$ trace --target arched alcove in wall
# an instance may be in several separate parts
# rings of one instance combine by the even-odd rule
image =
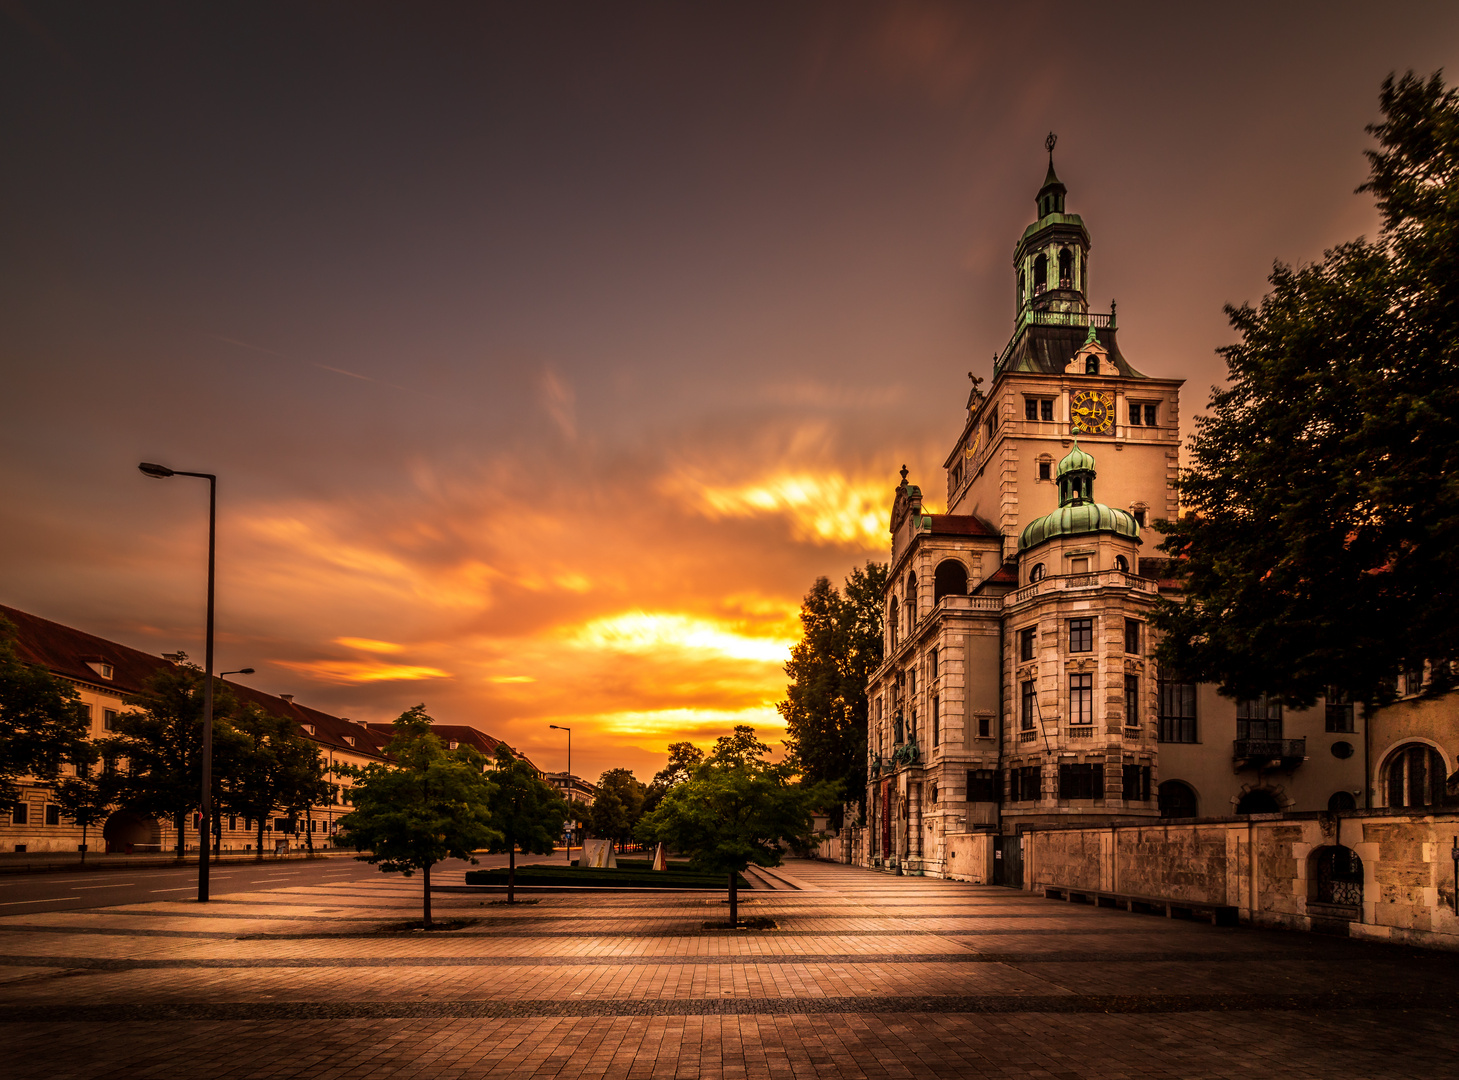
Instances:
[[[968,574],[964,565],[959,559],[946,559],[936,567],[934,578],[934,604],[945,595],[966,595],[968,591]]]
[[[1168,780],[1158,784],[1157,793],[1159,815],[1163,818],[1193,818],[1198,816],[1198,800],[1195,791],[1187,784],[1178,780]]]

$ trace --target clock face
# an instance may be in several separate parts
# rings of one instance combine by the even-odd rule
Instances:
[[[1073,434],[1107,434],[1113,429],[1113,394],[1107,391],[1084,389],[1071,392],[1072,417],[1071,430]]]

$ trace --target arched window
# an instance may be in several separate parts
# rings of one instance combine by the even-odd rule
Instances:
[[[1241,815],[1276,813],[1281,811],[1276,795],[1268,789],[1258,788],[1249,791],[1242,795],[1236,806],[1236,814]]]
[[[1161,818],[1193,818],[1197,816],[1197,797],[1193,789],[1183,782],[1176,780],[1168,780],[1159,784],[1157,790],[1159,814]]]
[[[1363,868],[1361,859],[1352,849],[1338,845],[1327,845],[1316,848],[1308,857],[1308,902],[1351,908],[1360,910],[1363,896]]]
[[[934,579],[934,604],[946,595],[966,595],[968,585],[967,572],[961,561],[954,559],[947,559],[937,566]]]
[[[893,596],[890,601],[888,615],[888,625],[890,633],[890,643],[892,647],[896,646],[898,639],[898,634],[899,624],[898,620],[899,612],[899,607],[897,598]]]
[[[1037,563],[1030,569],[1029,578],[1030,583],[1035,583],[1042,580],[1045,575],[1045,567],[1043,563]]]
[[[1034,294],[1037,295],[1045,291],[1047,287],[1047,276],[1048,260],[1046,254],[1040,253],[1034,261]]]
[[[1059,272],[1059,287],[1065,289],[1072,288],[1073,258],[1071,251],[1067,248],[1062,248],[1058,254]]]
[[[1383,789],[1388,807],[1417,807],[1441,805],[1445,802],[1446,767],[1442,755],[1433,747],[1426,744],[1414,743],[1402,746],[1393,752],[1385,763]]]
[[[1022,306],[1026,293],[1026,275],[1024,271],[1020,271],[1017,284],[1018,298],[1018,305]]]
[[[1343,790],[1335,792],[1328,800],[1328,808],[1329,812],[1351,811],[1356,809],[1356,799],[1352,792]]]
[[[1114,562],[1115,569],[1122,572],[1129,572],[1130,566],[1127,558],[1123,555],[1116,555]]]
[[[915,573],[909,573],[905,593],[905,609],[907,621],[907,629],[910,635],[915,626],[918,616],[918,606],[917,581]]]
[[[1086,356],[1085,365],[1085,373],[1089,375],[1095,375],[1099,374],[1099,367],[1097,355],[1091,353]]]

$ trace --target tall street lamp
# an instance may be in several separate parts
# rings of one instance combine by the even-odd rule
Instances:
[[[569,807],[569,820],[572,825],[576,825],[572,785],[573,779],[571,772],[571,727],[552,724],[550,728],[567,732],[567,795]],[[567,863],[571,867],[572,830],[568,835],[566,844],[567,852]]]
[[[209,899],[209,885],[210,827],[212,806],[211,791],[211,775],[213,732],[213,674],[216,508],[216,474],[174,470],[162,465],[144,462],[138,465],[139,470],[150,477],[165,478],[185,476],[207,479],[210,488],[204,699],[203,741],[201,770],[200,849],[197,901],[206,903]]]

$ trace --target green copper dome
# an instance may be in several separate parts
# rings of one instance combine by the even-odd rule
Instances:
[[[1095,459],[1089,454],[1081,449],[1075,439],[1069,453],[1059,462],[1055,476],[1061,477],[1070,472],[1077,470],[1093,472],[1095,468]]]
[[[1055,511],[1031,522],[1021,533],[1018,546],[1020,552],[1051,538],[1107,533],[1139,540],[1140,528],[1133,515],[1126,511],[1094,502],[1092,497],[1093,481],[1095,474],[1095,459],[1079,447],[1076,440],[1070,452],[1059,464],[1057,471],[1061,504]]]

